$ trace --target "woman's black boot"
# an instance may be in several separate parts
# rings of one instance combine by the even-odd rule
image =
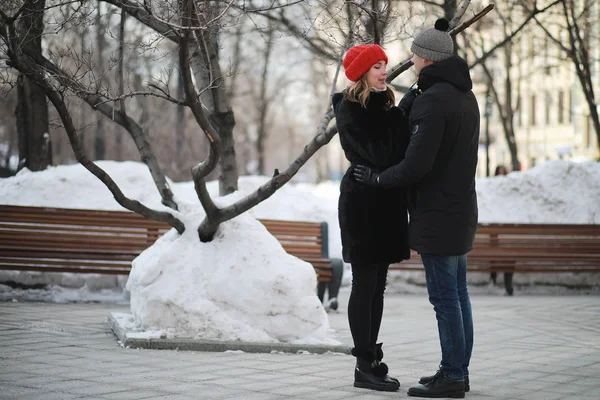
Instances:
[[[378,376],[373,373],[378,364],[375,360],[374,353],[372,350],[364,350],[352,349],[352,353],[357,359],[355,370],[355,374],[354,387],[363,388],[381,391],[394,391],[398,390],[400,386],[398,382],[388,379],[384,376]]]
[[[382,348],[383,343],[377,343],[375,350],[375,361],[376,365],[373,371],[375,375],[383,377],[388,380],[395,381],[400,388],[400,383],[398,379],[387,375],[389,370],[387,365],[382,361],[383,357],[383,353]]]

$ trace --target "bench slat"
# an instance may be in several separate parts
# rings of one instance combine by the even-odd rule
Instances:
[[[139,215],[128,211],[115,211],[0,205],[0,269],[54,272],[97,273],[106,274],[128,274],[131,267],[131,261],[163,234],[172,228],[166,224],[146,219]],[[321,223],[301,221],[260,220],[270,233],[277,238],[287,252],[312,264],[315,270],[319,282],[330,282],[332,278],[332,265],[330,260],[322,257],[324,252],[323,230]]]

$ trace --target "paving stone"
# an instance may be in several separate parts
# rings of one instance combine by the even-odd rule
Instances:
[[[180,400],[197,399],[233,400],[258,399],[376,399],[407,398],[406,391],[422,376],[434,373],[441,358],[435,316],[425,295],[386,294],[386,309],[380,336],[391,375],[400,379],[402,386],[397,393],[383,393],[354,388],[352,384],[355,359],[349,355],[315,354],[214,352],[127,349],[119,346],[106,322],[109,312],[128,312],[127,306],[100,304],[0,303],[0,399],[67,399],[77,398],[100,399]],[[472,390],[468,395],[469,400],[588,400],[600,398],[600,344],[597,339],[600,323],[597,316],[598,296],[516,296],[509,298],[482,295],[473,297],[475,328],[475,346],[471,367]],[[345,305],[336,313],[329,313],[331,327],[350,345]],[[339,299],[343,305],[347,301],[348,289],[343,289]]]

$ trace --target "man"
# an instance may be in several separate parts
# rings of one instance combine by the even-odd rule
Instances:
[[[404,161],[379,173],[361,165],[354,168],[354,178],[360,182],[383,187],[410,186],[409,209],[410,213],[409,240],[410,247],[420,253],[425,268],[428,294],[436,314],[442,354],[441,366],[435,375],[421,378],[419,386],[409,388],[408,395],[431,398],[446,397],[462,398],[469,389],[468,369],[473,343],[473,326],[470,300],[467,289],[466,274],[467,254],[472,248],[478,217],[475,183],[480,118],[478,105],[472,90],[472,83],[466,62],[453,54],[453,42],[448,32],[448,21],[439,18],[434,28],[425,30],[415,38],[411,48],[415,70],[418,75],[419,94],[408,93],[398,106],[409,110],[411,137]]]

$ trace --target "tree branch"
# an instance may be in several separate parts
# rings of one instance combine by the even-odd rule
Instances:
[[[157,33],[178,44],[179,37],[177,33],[166,23],[162,21],[149,12],[149,8],[141,7],[129,0],[101,0],[107,3],[119,8],[138,20],[139,21],[153,30]]]
[[[139,124],[125,113],[104,103],[102,98],[98,95],[91,93],[80,83],[72,78],[53,63],[42,55],[25,48],[21,50],[36,63],[48,72],[61,84],[71,90],[93,108],[97,110],[127,130],[134,141],[137,147],[143,161],[147,164],[164,205],[177,210],[177,205],[173,199],[173,194],[169,186],[165,176],[157,161],[146,133]]]
[[[155,221],[167,223],[176,229],[180,234],[184,232],[185,228],[184,224],[172,214],[164,211],[158,211],[148,208],[138,201],[130,199],[124,195],[118,186],[106,172],[91,161],[85,152],[83,144],[79,138],[67,107],[63,100],[61,95],[50,85],[44,75],[43,69],[36,64],[30,61],[26,61],[17,55],[19,50],[12,48],[10,56],[11,66],[15,68],[24,74],[42,88],[48,98],[52,102],[60,117],[78,161],[95,176],[106,185],[113,195],[115,199],[120,205],[129,210],[137,213],[147,218]]]
[[[512,40],[537,14],[544,12],[563,0],[555,0],[555,1],[542,9],[534,9],[521,24],[518,28],[509,35],[505,37],[502,41],[497,44],[478,59],[469,67],[472,68],[482,63],[492,54],[498,49],[504,46]]]
[[[210,241],[219,223],[219,210],[214,203],[207,190],[205,178],[216,166],[220,156],[221,146],[221,138],[212,125],[204,113],[193,84],[191,73],[189,54],[189,46],[191,31],[187,29],[181,32],[179,51],[179,62],[184,91],[186,96],[186,104],[190,109],[200,127],[202,128],[209,141],[210,146],[209,153],[206,160],[192,168],[192,175],[196,192],[203,207],[206,212],[206,217],[200,226],[199,231],[200,241]],[[192,0],[182,0],[183,7],[181,19],[184,26],[190,27],[193,20],[194,6]]]
[[[317,55],[321,56],[331,61],[337,61],[334,50],[330,47],[328,49],[329,43],[319,39],[310,38],[296,27],[293,23],[284,16],[283,12],[279,12],[279,18],[265,12],[257,12],[255,13],[268,19],[281,24],[287,29],[289,33],[300,39],[307,44],[309,49]],[[321,45],[317,44],[317,40],[321,42]]]
[[[494,8],[494,4],[490,4],[461,25],[457,27],[451,25],[449,33],[451,36],[455,36],[480,19]],[[386,79],[386,83],[391,83],[394,79],[413,65],[411,57],[391,68]],[[469,0],[464,0],[464,1],[452,22],[458,22],[466,10],[465,2],[468,5]]]

